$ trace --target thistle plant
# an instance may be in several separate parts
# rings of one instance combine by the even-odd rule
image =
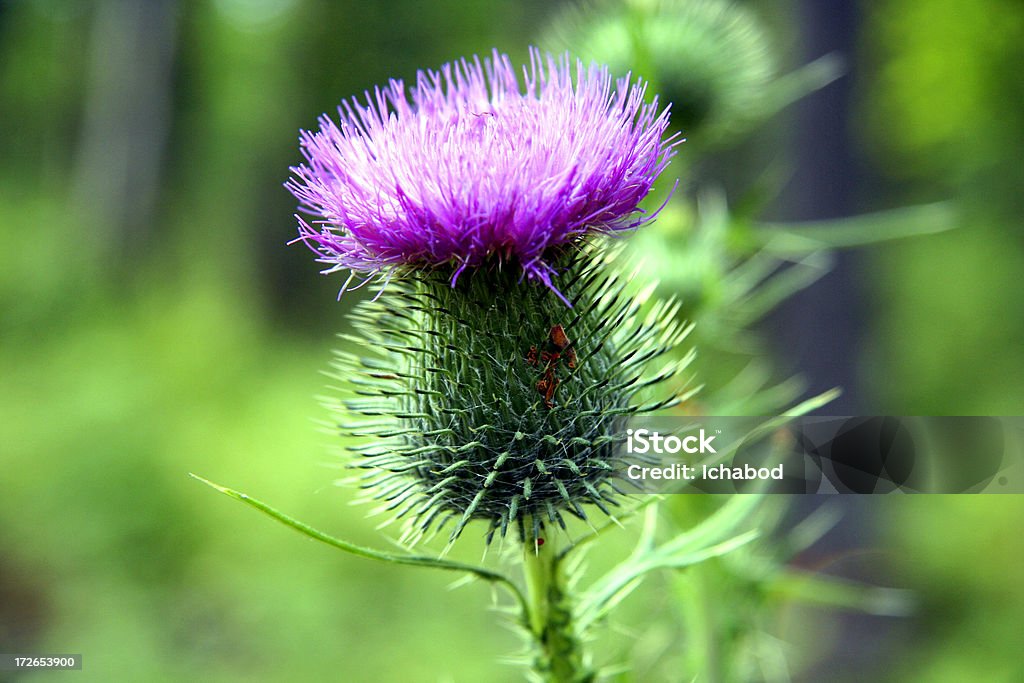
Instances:
[[[349,438],[351,481],[378,512],[401,524],[400,553],[361,547],[322,533],[238,491],[211,485],[317,540],[364,558],[457,572],[500,586],[511,596],[510,614],[526,636],[525,662],[536,681],[594,681],[606,673],[585,646],[612,611],[651,572],[681,569],[726,555],[759,571],[731,582],[753,596],[788,581],[784,558],[765,560],[753,551],[768,526],[763,495],[742,495],[694,518],[676,504],[671,518],[687,520],[666,536],[656,496],[633,497],[617,475],[630,462],[620,448],[628,419],[677,407],[696,393],[684,307],[624,258],[618,239],[639,231],[657,251],[681,250],[698,269],[673,268],[663,252],[651,254],[653,266],[669,282],[709,271],[721,285],[719,300],[698,296],[685,309],[726,346],[771,305],[814,279],[800,274],[780,281],[779,266],[792,257],[816,273],[829,243],[822,230],[776,226],[737,242],[736,225],[749,229],[749,220],[730,216],[722,200],[694,207],[677,195],[661,204],[670,229],[660,234],[647,225],[660,213],[645,204],[683,139],[646,82],[599,65],[533,51],[521,71],[499,52],[420,72],[412,89],[399,80],[347,102],[299,137],[305,162],[293,168],[287,186],[299,202],[297,239],[314,251],[326,274],[342,272],[341,293],[372,282],[378,294],[356,306],[332,369],[339,391],[325,400],[333,415],[332,429]],[[706,131],[705,143],[748,124],[754,108],[765,116],[782,102],[774,65],[752,20],[725,2],[635,2],[621,10],[607,3],[605,20],[579,16],[565,22],[616,63],[633,59],[642,72],[673,89],[690,115],[683,130]],[[788,419],[827,404],[831,393],[783,410],[795,395],[788,386],[765,389],[761,372],[713,390],[705,405],[751,407],[777,412],[745,440],[764,438]],[[644,518],[634,552],[603,576],[581,585],[582,553],[633,515]],[[521,573],[447,560],[446,553],[467,533],[478,533],[521,563]],[[693,64],[709,66],[708,54],[732,46],[724,71],[665,70],[688,44]],[[661,31],[660,18],[691,21],[678,46],[636,36]],[[858,587],[834,587],[824,578],[809,590],[845,606],[863,597]],[[708,673],[708,680],[739,680],[707,672],[734,670],[717,662],[678,676]],[[883,219],[856,226],[850,244],[875,235]],[[415,554],[440,532],[446,544],[440,554]],[[820,70],[799,80],[804,91],[833,77]],[[741,319],[721,315],[734,302],[749,305]],[[699,230],[679,230],[686,215]],[[718,452],[726,460],[742,440]],[[702,89],[717,95],[700,102]]]
[[[546,525],[564,526],[566,513],[586,520],[590,504],[607,514],[618,501],[612,475],[618,465],[616,447],[626,416],[667,406],[677,400],[673,394],[644,403],[644,390],[673,378],[679,363],[671,360],[653,374],[647,367],[680,344],[684,331],[667,303],[642,316],[641,299],[626,295],[625,278],[608,270],[604,250],[589,237],[637,228],[653,218],[637,208],[672,155],[674,140],[663,140],[669,114],[644,101],[644,85],[624,79],[614,82],[606,69],[534,53],[522,83],[505,55],[446,65],[438,72],[421,72],[410,98],[397,80],[362,104],[344,103],[340,125],[321,117],[319,132],[301,134],[306,164],[294,168],[289,187],[315,222],[299,218],[300,237],[330,266],[390,280],[377,300],[359,306],[353,319],[361,335],[336,363],[338,379],[358,386],[358,397],[335,403],[344,430],[370,440],[360,450],[365,486],[394,516],[408,519],[404,541],[414,541],[449,522],[452,542],[474,518],[486,522],[488,540],[515,527],[521,540],[538,542]],[[351,423],[352,414],[368,419]]]
[[[613,79],[607,68],[533,51],[521,77],[505,55],[462,61],[421,73],[409,95],[400,80],[339,107],[339,121],[323,116],[318,131],[300,134],[305,163],[295,167],[287,186],[300,202],[298,238],[316,252],[327,273],[349,271],[342,292],[357,278],[381,283],[378,296],[356,307],[348,347],[339,352],[334,371],[348,391],[328,401],[344,434],[363,440],[353,463],[367,497],[405,525],[400,542],[408,548],[444,528],[450,545],[477,519],[488,542],[512,534],[523,550],[525,591],[481,568],[465,570],[511,588],[522,608],[518,621],[530,636],[532,669],[544,680],[587,681],[595,675],[583,650],[554,530],[567,530],[567,516],[590,522],[595,512],[613,520],[624,493],[614,474],[625,464],[619,447],[628,417],[671,407],[685,396],[680,374],[690,356],[675,353],[688,331],[672,301],[649,302],[652,286],[641,292],[616,264],[610,238],[641,227],[656,216],[639,208],[681,140],[665,134],[670,116],[639,80]],[[453,569],[447,560],[405,557],[394,560]]]

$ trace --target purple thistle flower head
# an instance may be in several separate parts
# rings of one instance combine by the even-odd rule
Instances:
[[[315,217],[310,223],[299,216],[299,239],[316,251],[329,272],[342,269],[373,275],[408,266],[416,268],[452,266],[452,285],[466,268],[478,267],[492,259],[517,262],[525,274],[553,288],[549,249],[575,240],[586,233],[613,233],[642,225],[654,217],[637,208],[672,155],[676,139],[662,140],[668,121],[668,109],[658,112],[657,100],[645,104],[645,84],[624,78],[614,82],[606,68],[543,55],[534,48],[520,80],[508,57],[495,51],[490,58],[446,64],[438,71],[420,71],[410,99],[400,79],[366,94],[366,106],[354,99],[339,106],[340,126],[324,114],[317,132],[301,131],[300,140],[306,163],[292,168],[293,176],[285,185],[300,201],[300,210]]]

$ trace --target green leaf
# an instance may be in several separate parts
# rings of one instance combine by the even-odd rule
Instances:
[[[819,250],[807,254],[786,267],[755,284],[750,284],[749,289],[743,292],[743,297],[733,303],[735,310],[731,312],[733,324],[744,327],[753,324],[794,294],[808,287],[826,274],[831,266],[831,260],[827,253]],[[729,277],[739,272],[744,266],[738,266]],[[758,259],[756,254],[751,260]]]
[[[191,477],[209,486],[217,491],[243,503],[310,538],[360,557],[396,564],[439,569],[464,573],[495,584],[504,586],[518,602],[525,616],[527,608],[525,598],[516,584],[503,574],[478,566],[431,557],[408,554],[392,554],[357,545],[329,535],[305,524],[244,493],[214,483],[193,473],[188,473]]]
[[[846,69],[842,59],[837,53],[829,53],[804,65],[785,75],[780,77],[771,85],[770,100],[772,113],[779,111],[794,102],[828,85],[843,75]]]
[[[957,213],[954,203],[946,201],[905,207],[839,219],[796,223],[758,223],[747,234],[751,248],[763,250],[781,257],[792,257],[830,248],[834,249],[859,247],[898,239],[935,234],[953,229],[957,224]]]
[[[771,593],[787,598],[813,604],[851,609],[879,616],[904,617],[911,614],[914,606],[911,593],[906,590],[864,585],[832,576],[794,571],[789,571],[770,583]]]
[[[661,569],[678,569],[726,554],[753,541],[760,534],[756,529],[742,530],[754,517],[763,496],[751,494],[736,496],[709,518],[690,531],[678,535],[656,547],[652,543],[658,513],[655,507],[648,508],[642,533],[636,548],[630,556],[598,580],[585,594],[580,601],[579,614],[580,629],[584,630],[602,617],[637,587],[646,573]]]

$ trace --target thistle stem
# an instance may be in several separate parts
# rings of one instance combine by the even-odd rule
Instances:
[[[571,605],[554,539],[544,534],[542,528],[541,539],[525,539],[523,558],[528,610],[527,625],[535,645],[534,670],[539,678],[547,683],[582,683],[595,680],[595,674],[585,666],[581,644],[576,636]]]

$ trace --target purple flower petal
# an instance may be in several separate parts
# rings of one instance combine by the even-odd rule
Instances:
[[[644,104],[645,85],[625,78],[614,82],[606,68],[542,54],[534,49],[520,80],[508,57],[495,51],[490,59],[447,64],[438,71],[420,71],[409,98],[401,80],[367,94],[365,105],[356,100],[343,102],[338,110],[340,125],[324,115],[318,132],[301,131],[300,140],[306,163],[292,168],[293,176],[286,184],[312,222],[299,217],[299,238],[317,252],[328,273],[341,268],[372,275],[402,266],[423,267],[451,265],[453,285],[464,269],[478,267],[494,257],[517,262],[525,274],[552,287],[553,270],[545,260],[549,248],[571,242],[587,233],[611,233],[637,227],[654,218],[637,208],[673,154],[677,139],[661,140],[668,124],[668,109],[658,112],[657,100]]]

